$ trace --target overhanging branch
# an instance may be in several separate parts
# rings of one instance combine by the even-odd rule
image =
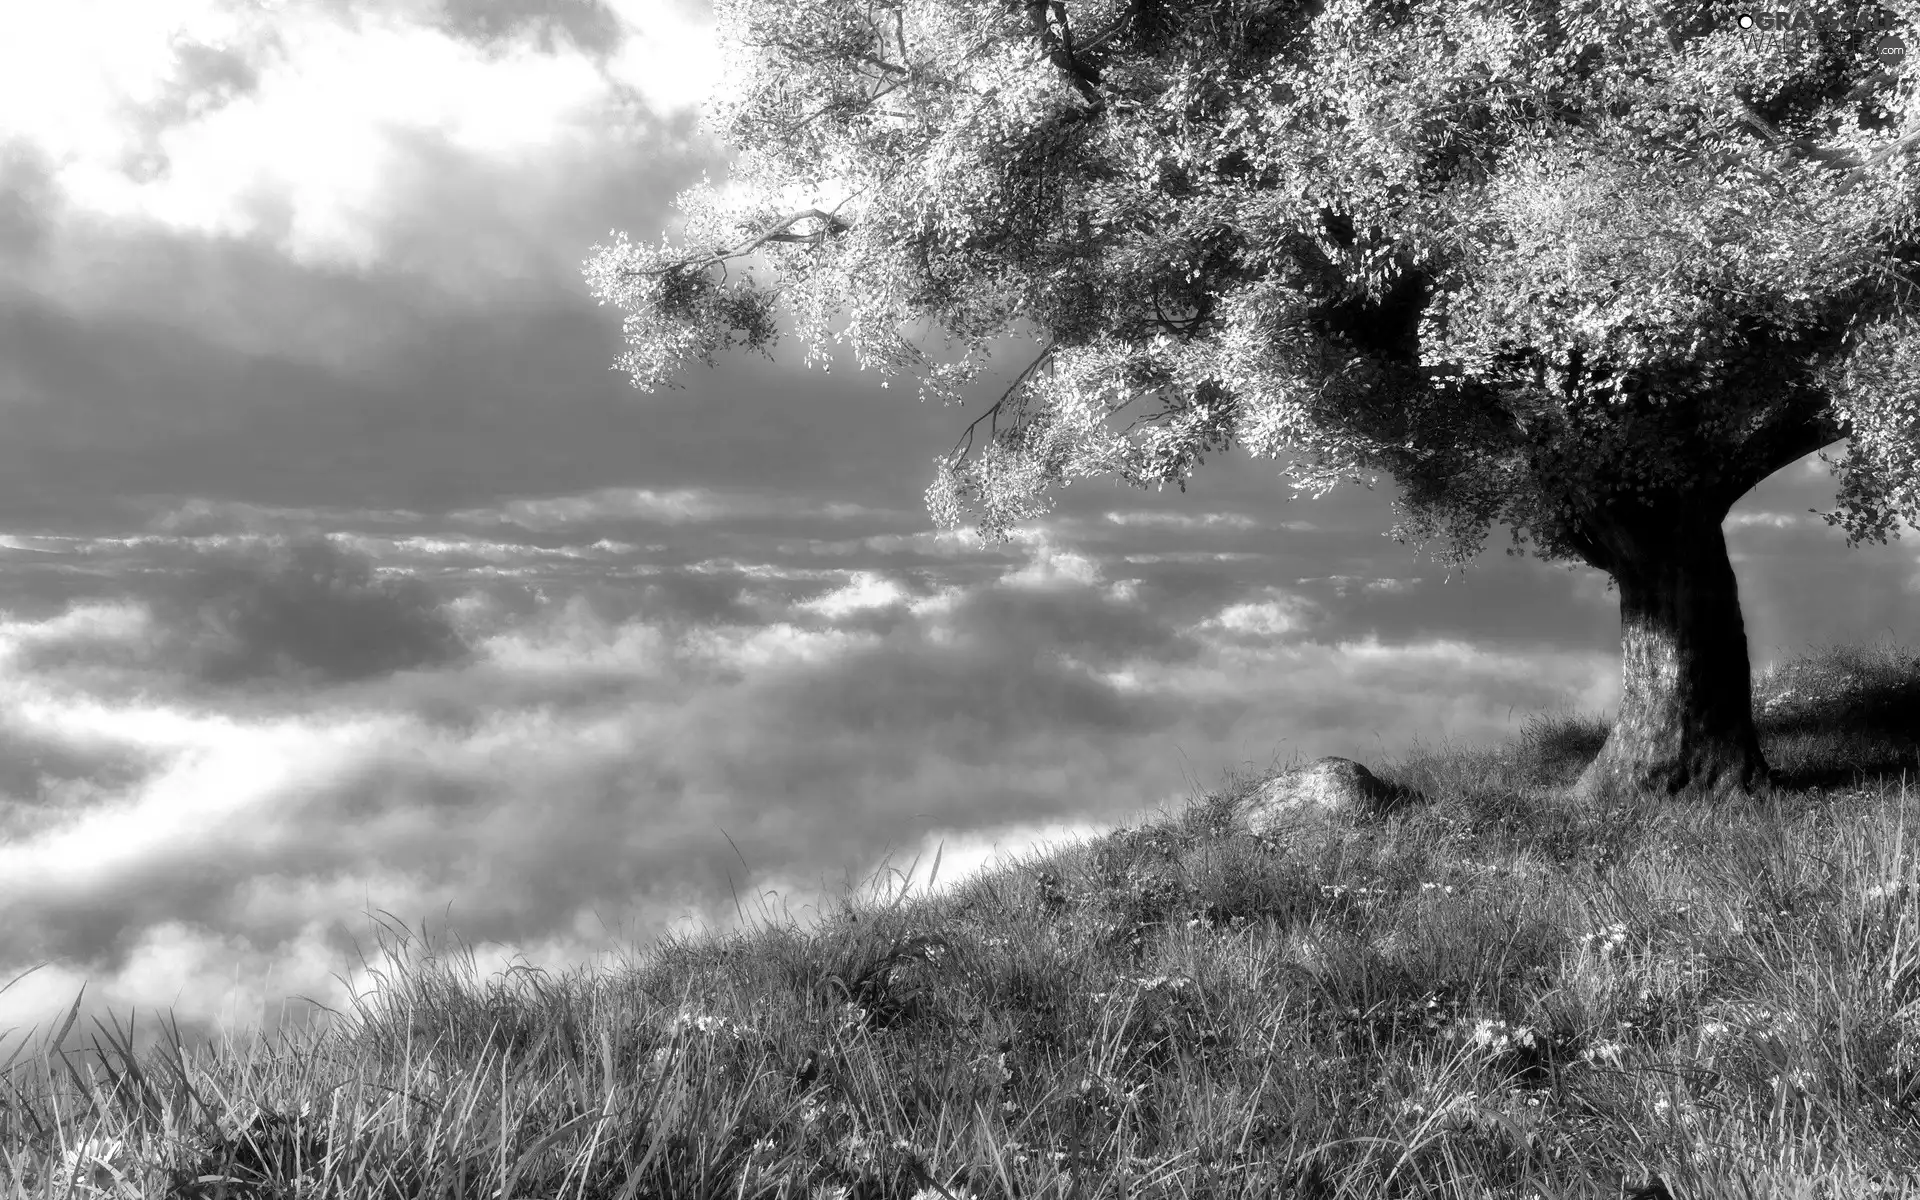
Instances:
[[[1739,117],[1775,146],[1790,149],[1825,166],[1848,171],[1838,188],[1839,194],[1846,195],[1863,180],[1869,172],[1899,155],[1911,152],[1920,145],[1920,127],[1913,128],[1893,142],[1886,144],[1863,158],[1846,148],[1818,145],[1810,134],[1790,140],[1751,105],[1743,101]]]
[[[651,270],[624,269],[622,275],[657,276],[688,269],[703,269],[718,265],[723,267],[729,261],[750,255],[762,245],[775,242],[820,245],[833,236],[850,230],[853,226],[833,213],[817,209],[806,209],[783,217],[768,229],[746,241],[732,247],[716,247],[706,259],[681,259]],[[810,219],[820,221],[820,227],[807,233],[791,233],[793,226]]]
[[[1730,505],[1777,471],[1848,436],[1848,427],[1834,420],[1829,409],[1798,403],[1778,411],[1742,443],[1733,463],[1723,475],[1724,500]]]
[[[1065,4],[1060,0],[1029,0],[1026,6],[1030,22],[1040,42],[1043,55],[1066,75],[1094,112],[1105,110],[1105,100],[1098,88],[1101,78],[1099,71],[1076,52]],[[1111,31],[1098,40],[1102,41],[1112,35]]]
[[[989,436],[997,431],[997,417],[1003,407],[1051,356],[1055,348],[1055,344],[1049,344],[1018,374],[993,405],[968,424],[950,457],[950,461],[958,463],[972,449],[975,428],[984,420],[989,422]]]

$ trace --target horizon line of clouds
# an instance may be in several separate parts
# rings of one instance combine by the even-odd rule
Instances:
[[[609,521],[632,520],[671,525],[756,517],[783,517],[836,520],[901,517],[899,510],[881,509],[845,502],[809,502],[797,497],[772,495],[738,489],[694,488],[659,490],[636,487],[607,487],[586,492],[539,498],[518,498],[494,505],[458,510],[446,514],[447,520],[470,525],[509,524],[535,532],[552,532]]]
[[[734,489],[703,488],[657,489],[627,487],[519,499],[435,515],[406,509],[361,509],[338,506],[290,507],[190,498],[146,521],[148,532],[107,535],[0,532],[0,550],[48,562],[67,556],[94,558],[127,551],[185,549],[210,553],[279,547],[316,537],[372,559],[379,574],[405,574],[411,569],[456,569],[463,558],[478,573],[497,573],[502,566],[537,571],[539,562],[636,566],[634,556],[676,553],[675,543],[614,535],[613,528],[628,525],[669,529],[746,520],[904,521],[914,515],[899,510]],[[1031,558],[1024,571],[1097,573],[1100,568],[1078,546],[1115,567],[1268,561],[1274,551],[1188,549],[1119,551],[1102,532],[1114,528],[1238,535],[1261,526],[1253,518],[1236,513],[1177,514],[1146,510],[1111,510],[1094,519],[1054,515],[1014,526],[1004,544],[989,545],[971,527],[878,533],[846,539],[775,537],[762,548],[785,560],[911,553],[935,560]],[[709,553],[681,569],[829,579],[841,568],[806,569],[750,559],[743,546],[719,555]],[[1763,511],[1729,515],[1728,529],[1808,530],[1822,524],[1814,514]],[[1405,590],[1407,580],[1333,574],[1299,577],[1296,582],[1328,581],[1339,590]],[[543,539],[542,543],[487,538],[474,530],[516,528]],[[1278,527],[1287,532],[1321,532],[1309,521],[1288,521]]]
[[[885,508],[841,501],[818,501],[739,488],[610,486],[578,492],[520,497],[433,514],[410,509],[364,509],[335,506],[291,507],[197,497],[137,497],[147,505],[171,500],[173,507],[148,521],[147,527],[154,532],[176,532],[201,524],[224,522],[263,531],[321,524],[415,524],[436,518],[464,524],[511,524],[536,532],[556,531],[606,520],[626,519],[668,524],[707,522],[743,517],[786,516],[848,520],[863,518],[924,521],[928,532],[962,542],[980,540],[970,526],[937,531],[925,511]],[[1142,509],[1112,509],[1092,518],[1059,514],[1016,524],[1015,540],[1030,536],[1042,523],[1064,532],[1099,533],[1102,525],[1183,530],[1317,532],[1321,527],[1307,520],[1265,521],[1246,513],[1214,511],[1197,513]]]

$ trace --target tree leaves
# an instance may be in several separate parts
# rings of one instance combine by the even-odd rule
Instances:
[[[1911,507],[1915,396],[1909,316],[1920,122],[1911,59],[1889,72],[1872,50],[1884,28],[1913,33],[1911,21],[1815,6],[1827,31],[1801,45],[1699,15],[1667,17],[1630,0],[1514,7],[1483,0],[1329,1],[1316,8],[1266,1],[722,0],[716,7],[733,68],[712,120],[740,153],[728,184],[687,193],[680,244],[598,246],[586,273],[596,296],[628,313],[622,369],[650,389],[728,344],[768,349],[782,308],[812,363],[845,345],[861,367],[919,377],[922,397],[961,398],[997,338],[1037,336],[1048,360],[994,406],[993,437],[943,458],[928,503],[943,524],[975,511],[984,537],[1045,509],[1052,486],[1108,474],[1142,487],[1177,483],[1234,442],[1265,457],[1293,450],[1295,490],[1387,471],[1403,485],[1401,534],[1446,538],[1445,561],[1471,558],[1495,519],[1525,530],[1548,558],[1578,553],[1580,513],[1658,495],[1730,501],[1792,459],[1851,434],[1836,524],[1874,533]],[[930,353],[902,333],[929,328],[948,342]]]

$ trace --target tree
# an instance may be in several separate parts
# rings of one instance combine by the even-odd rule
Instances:
[[[922,395],[955,402],[998,342],[1029,339],[1038,352],[939,465],[927,502],[944,526],[973,510],[988,539],[1049,508],[1051,487],[1094,475],[1164,487],[1231,445],[1278,459],[1296,494],[1386,472],[1402,486],[1392,535],[1464,568],[1496,520],[1512,527],[1512,549],[1608,572],[1621,595],[1624,694],[1616,724],[1578,791],[1748,796],[1772,786],[1752,719],[1748,650],[1721,522],[1736,500],[1782,466],[1849,438],[1832,525],[1882,542],[1899,517],[1918,527],[1913,165],[1920,126],[1910,63],[1880,48],[1888,35],[1911,37],[1913,15],[1822,0],[1798,6],[1791,30],[1742,29],[1716,6],[1629,0],[717,0],[731,83],[712,114],[738,155],[729,185],[685,192],[679,240],[598,246],[585,271],[595,296],[626,311],[624,368],[647,391],[728,345],[768,350],[785,306],[812,365],[845,343],[862,367],[918,376]],[[937,357],[912,339],[945,338]]]

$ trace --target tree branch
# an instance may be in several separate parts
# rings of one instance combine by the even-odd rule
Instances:
[[[773,136],[784,141],[789,138],[796,132],[810,124],[813,120],[833,108],[838,100],[829,100],[804,116],[780,128]],[[900,88],[902,83],[895,83],[881,88],[865,99],[869,106]]]
[[[1132,22],[1139,8],[1139,0],[1134,0],[1122,14],[1108,27],[1080,48],[1079,54],[1089,54],[1098,49],[1127,28]]]
[[[1730,506],[1775,472],[1848,436],[1849,429],[1834,420],[1828,410],[1802,403],[1785,406],[1778,410],[1741,444],[1715,490],[1716,498],[1723,499]]]
[[[1863,179],[1870,170],[1883,164],[1894,157],[1911,151],[1920,145],[1920,128],[1915,128],[1896,141],[1885,146],[1868,156],[1866,160],[1853,169],[1839,187],[1840,194],[1847,194]]]
[[[1825,165],[1853,168],[1839,186],[1839,194],[1847,194],[1864,178],[1868,171],[1898,154],[1905,153],[1920,145],[1920,128],[1915,129],[1870,155],[1863,161],[1855,161],[1850,150],[1818,146],[1810,135],[1790,141],[1748,102],[1742,99],[1739,117],[1777,146],[1788,146]],[[1655,20],[1666,34],[1676,54],[1685,49],[1682,39],[1663,17],[1656,14]],[[1856,88],[1856,94],[1847,98],[1854,99],[1863,92]]]
[[[1101,79],[1099,71],[1076,54],[1065,5],[1061,0],[1028,0],[1026,6],[1030,22],[1039,39],[1045,57],[1066,74],[1094,112],[1105,109],[1105,100],[1097,87]]]
[[[860,61],[881,70],[903,78],[910,73],[908,68],[887,61],[871,54],[862,53],[856,56]]]
[[[621,271],[623,275],[657,276],[689,268],[703,268],[718,265],[724,270],[727,261],[749,255],[763,244],[774,242],[820,245],[829,237],[853,227],[834,214],[817,209],[807,209],[786,216],[765,231],[735,247],[718,247],[704,260],[680,260],[651,271],[640,271],[630,268]],[[821,227],[813,232],[801,234],[788,232],[795,224],[808,219],[821,221]]]
[[[1909,152],[1920,146],[1920,127],[1913,128],[1894,142],[1886,144],[1863,159],[1858,159],[1852,150],[1817,145],[1811,135],[1789,140],[1748,102],[1742,101],[1741,119],[1778,147],[1786,147],[1827,166],[1849,170],[1838,189],[1840,195],[1847,194],[1864,179],[1868,172],[1900,154]]]
[[[956,443],[950,460],[957,463],[971,450],[975,429],[982,420],[989,421],[990,435],[997,430],[997,416],[1002,408],[1051,356],[1056,348],[1054,344],[1049,344],[1021,371],[993,405],[969,423]]]

